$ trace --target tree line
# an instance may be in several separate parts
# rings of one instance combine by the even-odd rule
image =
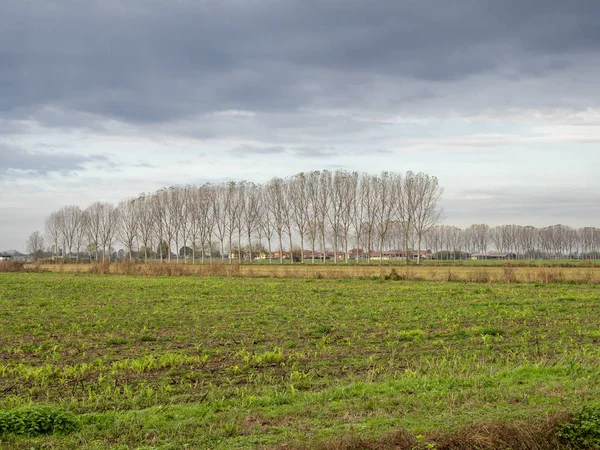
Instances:
[[[561,259],[566,258],[589,259],[598,259],[600,255],[600,229],[593,227],[574,228],[560,224],[538,228],[532,226],[506,225],[491,227],[486,224],[474,224],[464,229],[446,225],[437,225],[431,228],[425,236],[425,245],[435,253],[438,259],[457,259],[477,253],[485,256],[491,251],[496,252],[498,256],[503,255],[508,259]]]
[[[109,260],[115,257],[115,246],[122,245],[121,255],[131,259],[180,260],[203,263],[207,261],[252,261],[256,258],[297,261],[330,259],[346,263],[352,260],[382,260],[398,257],[420,261],[421,257],[450,260],[467,258],[476,253],[484,255],[496,252],[509,259],[599,258],[600,252],[600,229],[592,227],[576,228],[560,225],[538,228],[531,226],[474,224],[465,228],[439,224],[441,213],[438,202],[443,192],[436,177],[423,173],[384,172],[377,174],[325,170],[298,174],[285,178],[276,177],[263,184],[244,182],[208,183],[201,185],[174,186],[123,200],[117,204],[95,202],[83,209],[76,205],[65,206],[50,214],[45,220],[45,233],[33,232],[27,244],[28,252],[42,256],[46,249],[51,256],[73,259]]]
[[[31,234],[27,249],[32,253],[39,252],[45,240],[53,257],[78,258],[84,255],[93,260],[111,260],[114,246],[121,244],[129,258],[196,261],[203,263],[214,259],[252,262],[256,257],[298,260],[332,259],[347,262],[352,258],[367,258],[374,250],[379,253],[381,262],[384,251],[394,245],[406,251],[414,244],[420,251],[425,235],[439,222],[441,214],[438,203],[443,191],[436,177],[423,173],[383,172],[379,174],[324,170],[298,174],[285,178],[276,177],[263,184],[233,181],[213,184],[174,186],[123,200],[116,205],[105,202],[95,202],[83,209],[76,205],[65,206],[50,214],[45,221],[45,236],[38,232]],[[352,252],[352,247],[366,250]]]

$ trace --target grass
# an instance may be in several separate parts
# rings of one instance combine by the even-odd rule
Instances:
[[[370,265],[362,264],[298,264],[270,264],[266,263],[246,264],[207,264],[161,263],[157,262],[145,263],[124,261],[116,263],[46,264],[26,265],[21,269],[34,272],[49,271],[64,273],[86,273],[102,275],[110,274],[164,276],[213,276],[259,278],[345,279],[367,279],[380,278],[393,281],[404,280],[425,281],[490,283],[494,282],[515,283],[600,283],[600,264],[590,261],[555,261],[462,261],[444,265],[442,261],[426,261],[422,266],[412,265],[407,266],[400,263],[388,263],[380,266],[374,262]]]
[[[287,446],[302,448],[337,445],[341,436],[356,436],[365,442],[375,442],[390,431],[402,429],[413,439],[422,434],[422,449],[431,434],[461,431],[491,423],[525,421],[535,428],[561,413],[571,413],[598,400],[600,392],[598,284],[520,283],[441,283],[366,279],[296,279],[197,277],[112,276],[61,273],[0,273],[0,414],[47,406],[75,416],[77,424],[70,433],[36,437],[6,433],[0,437],[0,448],[219,448],[224,449]]]

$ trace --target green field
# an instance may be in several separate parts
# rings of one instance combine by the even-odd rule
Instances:
[[[285,443],[295,447],[312,447],[322,440],[350,433],[373,439],[393,429],[405,429],[414,434],[457,429],[470,424],[495,420],[543,421],[550,414],[575,411],[600,399],[600,286],[592,284],[488,284],[355,280],[124,276],[57,273],[0,273],[0,413],[34,405],[55,405],[75,415],[77,429],[70,434],[35,437],[0,435],[0,448],[217,448],[221,449],[271,447]]]

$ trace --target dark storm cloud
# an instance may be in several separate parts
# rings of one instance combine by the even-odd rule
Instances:
[[[57,153],[35,152],[27,151],[17,146],[0,143],[0,177],[1,177],[13,171],[23,172],[38,175],[48,175],[52,173],[59,173],[66,174],[85,169],[86,165],[92,164],[113,165],[107,157],[99,155],[83,156],[70,153]]]
[[[208,112],[234,109],[265,112],[288,111],[306,107],[390,107],[440,96],[427,87],[428,83],[453,83],[478,75],[494,74],[492,82],[529,76],[542,77],[572,67],[575,58],[592,59],[598,53],[600,2],[589,0],[569,2],[555,0],[505,1],[462,0],[448,3],[436,0],[318,0],[138,1],[10,0],[3,2],[0,18],[0,110],[4,117],[32,118],[50,126],[75,126],[93,123],[92,116],[139,124],[165,122]]]

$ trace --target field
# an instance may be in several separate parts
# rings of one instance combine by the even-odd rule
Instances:
[[[69,433],[35,437],[0,434],[0,448],[173,448],[333,448],[349,441],[376,439],[393,430],[403,430],[424,448],[436,448],[428,436],[489,422],[540,424],[595,403],[600,396],[600,286],[590,283],[555,283],[532,280],[528,283],[492,283],[401,281],[379,277],[372,279],[262,278],[225,277],[175,277],[62,273],[0,273],[0,413],[34,405],[51,405],[73,415],[77,427]]]
[[[419,266],[414,264],[407,266],[400,262],[382,264],[335,264],[329,263],[282,264],[265,262],[253,264],[204,264],[164,263],[154,262],[150,263],[130,262],[125,261],[117,263],[43,264],[30,264],[25,267],[31,270],[41,270],[64,273],[120,274],[133,275],[187,275],[235,277],[327,279],[366,279],[392,277],[396,279],[422,281],[465,281],[469,282],[544,283],[561,281],[577,283],[593,283],[600,284],[600,265],[597,261],[553,260],[551,261],[427,261]]]

